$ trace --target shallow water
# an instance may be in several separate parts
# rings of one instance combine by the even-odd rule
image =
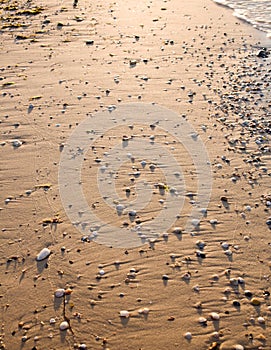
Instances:
[[[234,10],[234,16],[235,16],[246,21],[252,25],[256,28],[263,31],[267,33],[267,38],[271,38],[271,0],[214,0],[215,2],[229,7]]]

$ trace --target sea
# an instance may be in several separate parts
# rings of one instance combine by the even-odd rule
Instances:
[[[217,3],[228,7],[234,10],[233,15],[249,23],[254,27],[266,33],[267,37],[271,39],[271,0],[213,0]]]

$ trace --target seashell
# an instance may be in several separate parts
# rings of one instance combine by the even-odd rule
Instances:
[[[51,251],[47,248],[43,248],[39,253],[36,258],[37,261],[41,261],[47,258],[48,258],[51,253]]]
[[[184,338],[188,340],[191,340],[192,339],[192,335],[191,332],[187,332],[184,334]]]
[[[63,321],[63,323],[62,321],[59,327],[60,330],[63,331],[68,329],[69,327],[69,325],[67,321]]]
[[[219,314],[215,312],[212,312],[210,315],[211,319],[215,321],[218,321],[220,318]]]
[[[51,318],[49,321],[50,324],[55,324],[56,322],[55,318]]]
[[[56,298],[60,298],[64,296],[65,294],[65,289],[61,288],[58,288],[55,292],[54,294]]]
[[[120,314],[120,317],[127,318],[131,317],[130,316],[130,315],[129,311],[125,310],[121,310],[119,314]]]

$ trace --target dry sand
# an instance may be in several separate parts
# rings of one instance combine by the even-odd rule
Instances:
[[[1,307],[1,349],[129,349],[133,350],[174,349],[271,349],[271,304],[269,296],[270,286],[271,248],[270,229],[266,223],[270,215],[271,200],[270,183],[271,168],[270,133],[270,59],[258,58],[256,54],[264,38],[263,34],[234,18],[230,11],[207,0],[125,1],[58,2],[41,0],[24,2],[1,0],[1,7],[1,179],[0,293]],[[184,204],[175,223],[168,230],[168,237],[161,232],[157,238],[139,247],[111,248],[87,239],[69,219],[60,198],[58,174],[61,155],[71,134],[82,121],[100,111],[110,118],[120,106],[131,102],[157,104],[178,114],[181,120],[192,126],[207,149],[211,166],[213,184],[207,214],[193,232],[172,233],[172,227],[185,227],[197,194],[198,173],[188,151],[170,135],[166,140],[175,144],[174,153],[185,178]],[[85,156],[81,180],[87,202],[102,222],[128,229],[136,225],[127,214],[120,217],[103,200],[96,182],[98,162],[116,141],[120,145],[125,134],[128,138],[155,135],[157,144],[161,129],[153,130],[141,123],[132,129],[126,126],[108,130],[108,120],[104,119],[104,132]],[[154,194],[148,206],[137,213],[136,221],[151,224],[159,212],[165,194],[154,184],[166,181],[166,173],[158,167],[154,172],[146,169],[144,175]],[[132,173],[141,169],[139,160],[123,162],[116,180],[116,191],[124,201],[129,186],[132,198],[136,198],[136,177]],[[46,260],[36,261],[37,255],[45,246],[52,252]],[[55,298],[54,294],[57,288],[66,289],[63,297]],[[58,328],[64,320],[69,328],[63,331]],[[120,317],[120,310],[128,311],[128,317]],[[107,110],[109,105],[118,107],[110,114]]]

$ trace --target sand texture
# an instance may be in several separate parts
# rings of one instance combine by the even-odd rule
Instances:
[[[0,151],[0,297],[1,313],[0,348],[10,350],[92,349],[133,350],[213,349],[232,350],[271,349],[271,305],[270,296],[271,260],[271,121],[270,56],[267,48],[265,57],[258,57],[260,48],[271,46],[261,33],[232,16],[231,11],[208,0],[88,1],[1,0],[0,25],[0,126],[1,130]]]

